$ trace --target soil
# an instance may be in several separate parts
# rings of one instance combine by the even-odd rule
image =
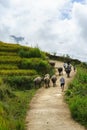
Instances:
[[[60,80],[61,76],[63,76],[65,79],[65,86],[64,91],[67,89],[68,84],[73,78],[76,73],[72,68],[72,70],[70,74],[70,78],[67,78],[67,76],[65,72],[63,70],[63,75],[61,75],[60,77],[56,68],[59,67],[63,67],[63,64],[64,63],[55,61],[55,69],[57,77],[57,82],[55,87],[54,88],[51,82],[50,87],[51,88],[45,88],[44,86],[38,90],[36,94],[33,98],[29,106],[29,111],[27,112],[26,121],[26,130],[86,130],[85,128],[73,120],[71,116],[70,111],[68,107],[68,106],[64,100],[64,92],[63,93],[60,86]]]

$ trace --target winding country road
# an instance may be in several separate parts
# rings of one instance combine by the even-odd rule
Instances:
[[[51,87],[47,89],[43,87],[39,89],[37,93],[32,100],[30,106],[30,108],[27,114],[26,121],[26,129],[29,130],[86,130],[85,128],[76,122],[71,118],[70,112],[67,104],[65,103],[63,98],[64,92],[61,91],[60,84],[59,82],[61,75],[60,78],[56,69],[56,74],[58,78],[57,77],[57,82],[56,87],[53,87],[51,83]],[[67,77],[64,71],[63,73],[63,77],[64,77],[66,82],[65,89],[66,89],[68,84],[73,78],[75,74],[75,73],[72,69],[71,75],[70,73],[70,78],[67,78]],[[63,63],[59,62],[56,61],[56,63],[55,67],[58,67],[63,66]]]

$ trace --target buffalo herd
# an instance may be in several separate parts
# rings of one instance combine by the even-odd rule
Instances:
[[[50,86],[50,81],[53,85],[54,88],[56,86],[57,76],[56,74],[55,74],[51,76],[49,74],[45,74],[44,77],[39,77],[41,76],[36,77],[33,81],[34,81],[34,84],[35,86],[39,86],[40,87],[42,83],[43,83],[46,88],[49,88]],[[71,64],[69,63],[64,63],[63,67],[56,67],[59,74],[59,76],[63,75],[63,69],[65,71],[68,78],[70,77],[71,68],[72,68]],[[49,62],[51,66],[55,67],[55,62]]]

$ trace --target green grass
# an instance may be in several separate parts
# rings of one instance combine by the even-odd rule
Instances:
[[[68,89],[66,92],[66,99],[69,105],[71,112],[72,116],[75,120],[79,122],[87,128],[87,69],[85,69],[81,67],[80,68],[79,67],[76,75],[73,81],[72,80],[72,84],[71,82]]]
[[[15,70],[16,69],[17,71],[18,67],[15,63],[14,65],[10,64],[0,64],[0,70],[3,70],[1,69],[6,70],[13,70],[11,69]]]
[[[25,117],[27,109],[29,109],[29,103],[31,100],[36,91],[35,89],[30,89],[32,90],[20,91],[14,91],[14,96],[10,98],[8,97],[3,100],[5,101],[0,101],[0,130],[24,130],[25,128]]]
[[[8,52],[10,53],[6,52],[0,51],[0,56],[17,56],[17,53],[15,52]]]
[[[32,76],[37,74],[38,73],[34,70],[28,70],[24,69],[26,70],[22,69],[23,70],[19,69],[21,70],[17,69],[15,70],[0,70],[0,75],[3,76],[15,76],[13,75],[18,76],[24,76],[22,75],[28,76],[26,75]]]
[[[23,58],[21,62],[18,67],[21,69],[35,69],[39,74],[43,74],[50,73],[52,69],[52,68],[49,64],[47,60],[43,60],[42,58],[28,58],[30,59],[26,58]]]
[[[23,90],[29,90],[35,87],[34,84],[33,79],[37,76],[33,75],[35,76],[7,76],[3,77],[3,82],[9,85],[10,85],[10,86],[14,91],[14,89]]]
[[[18,56],[0,56],[0,64],[19,64],[20,63],[22,59]]]
[[[24,48],[20,49],[18,53],[20,57],[33,58],[40,58],[45,59],[46,57],[45,53],[41,51],[38,47],[34,47],[36,48],[30,48],[28,49]]]
[[[21,47],[19,44],[13,44],[0,42],[0,51],[7,52],[18,52]]]

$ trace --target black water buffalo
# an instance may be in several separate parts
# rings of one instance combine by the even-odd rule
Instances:
[[[63,68],[62,67],[58,67],[58,69],[59,75],[63,74]]]
[[[53,68],[55,66],[55,62],[53,61],[49,61],[49,63]]]
[[[69,76],[70,78],[71,66],[68,65],[66,69],[65,70],[68,78]]]

